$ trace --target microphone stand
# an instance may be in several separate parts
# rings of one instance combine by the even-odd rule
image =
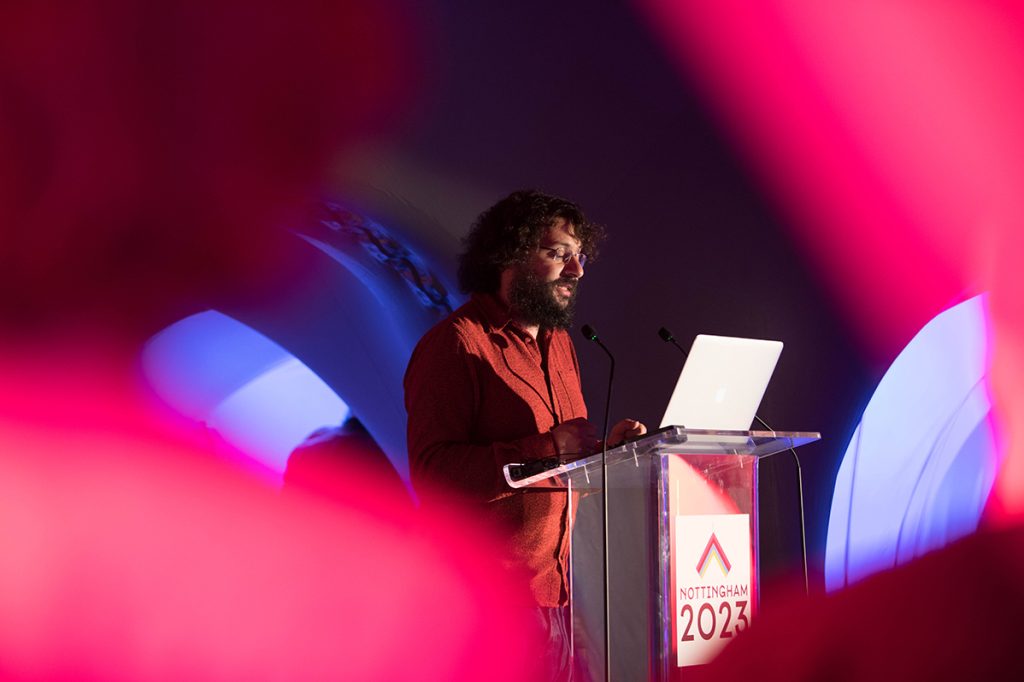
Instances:
[[[609,419],[615,363],[614,357],[607,347],[601,342],[595,330],[590,325],[584,325],[581,330],[587,339],[598,344],[608,356],[610,361],[608,388],[604,418],[601,460],[602,478],[602,510],[603,556],[604,608],[605,652],[605,682],[611,682],[611,658],[610,654],[611,640],[609,552],[608,480],[607,456]]]

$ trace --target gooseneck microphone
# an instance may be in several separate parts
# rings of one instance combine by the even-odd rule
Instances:
[[[687,352],[682,348],[668,329],[662,326],[658,331],[659,337],[665,342],[673,344],[686,358]]]
[[[610,408],[614,375],[615,361],[614,356],[600,339],[595,329],[589,325],[583,325],[581,330],[586,339],[599,345],[608,356],[610,360],[610,365],[606,405],[603,427],[603,438],[606,442],[608,435]]]
[[[802,488],[802,470],[799,458],[794,448],[790,447],[789,451],[792,455],[796,470],[799,501],[802,558],[805,587],[805,593],[809,593],[809,579],[807,562],[806,535],[804,512],[804,502]],[[675,346],[684,355],[684,361],[688,354],[676,340],[671,332],[666,327],[661,327],[658,331],[658,335],[662,340]],[[774,429],[761,418],[756,413],[753,418],[765,429],[774,433]]]
[[[580,328],[586,339],[599,345],[608,356],[610,361],[609,377],[603,428],[602,451],[601,455],[602,479],[602,510],[604,591],[605,661],[605,678],[607,682],[611,680],[611,650],[610,623],[609,556],[608,477],[607,456],[609,419],[615,363],[614,356],[601,340],[593,327],[585,324]]]

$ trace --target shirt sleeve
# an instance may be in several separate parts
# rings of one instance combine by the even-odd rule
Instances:
[[[411,476],[415,487],[443,485],[475,500],[486,501],[512,492],[505,481],[502,470],[505,464],[555,456],[557,452],[551,432],[533,434],[513,441],[484,443],[473,442],[473,430],[481,392],[478,358],[469,349],[457,330],[451,327],[441,327],[427,334],[414,351],[404,378],[405,404],[408,415],[407,437]]]

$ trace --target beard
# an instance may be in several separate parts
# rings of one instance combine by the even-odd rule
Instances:
[[[509,300],[514,316],[525,324],[558,329],[568,329],[572,323],[578,283],[577,278],[563,277],[551,282],[545,281],[528,271],[519,271],[513,278],[509,292]],[[567,286],[571,292],[568,300],[555,291],[558,286]]]

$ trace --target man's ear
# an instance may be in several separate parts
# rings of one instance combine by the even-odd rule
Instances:
[[[501,272],[499,278],[499,288],[497,294],[500,300],[507,305],[509,304],[509,294],[516,271],[516,267],[514,264],[505,267]]]

